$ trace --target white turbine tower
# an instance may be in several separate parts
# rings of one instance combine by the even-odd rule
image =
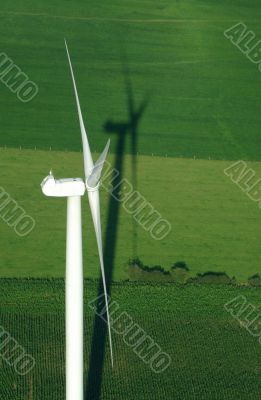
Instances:
[[[97,242],[104,292],[107,315],[111,361],[113,367],[113,358],[111,332],[106,283],[103,258],[100,213],[99,188],[102,169],[108,152],[110,141],[108,141],[104,150],[94,165],[93,162],[81,111],[80,104],[68,48],[65,41],[76,101],[80,125],[83,149],[85,181],[79,178],[62,179],[58,180],[54,179],[51,171],[41,184],[43,193],[47,196],[58,197],[67,197],[67,227],[66,250],[66,275],[65,279],[66,283],[66,392],[66,400],[83,400],[83,276],[82,253],[82,231],[81,208],[81,198],[87,189],[89,201]]]

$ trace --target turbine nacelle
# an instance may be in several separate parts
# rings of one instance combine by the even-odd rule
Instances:
[[[64,197],[79,196],[83,196],[85,192],[85,184],[81,178],[73,178],[59,179],[55,179],[51,172],[41,183],[42,192],[47,196],[52,197]]]

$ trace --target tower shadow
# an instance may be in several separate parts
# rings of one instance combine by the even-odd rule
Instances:
[[[113,187],[118,188],[113,191],[116,198],[121,189],[121,182],[123,173],[124,159],[124,154],[126,143],[126,136],[131,135],[132,171],[133,187],[136,187],[137,181],[136,161],[137,151],[138,126],[146,108],[148,103],[148,99],[144,100],[136,111],[135,106],[133,92],[127,63],[125,61],[123,73],[124,73],[125,87],[128,103],[128,121],[118,122],[111,120],[106,121],[104,125],[104,129],[106,133],[117,135],[116,153],[113,167],[120,173],[113,179]],[[89,364],[89,370],[85,395],[85,400],[100,400],[103,371],[107,330],[107,324],[98,316],[104,305],[98,303],[94,324],[90,357]],[[117,242],[118,228],[120,209],[120,202],[116,200],[113,196],[109,196],[108,213],[104,246],[104,254],[106,281],[108,294],[110,297],[114,265],[115,255]],[[102,279],[100,276],[97,297],[102,296],[104,292]]]
[[[127,95],[129,118],[129,131],[131,143],[131,152],[132,160],[131,164],[132,176],[132,182],[133,190],[136,191],[138,186],[137,175],[137,166],[138,144],[138,127],[141,119],[148,105],[149,99],[147,95],[136,110],[130,75],[127,62],[124,62],[124,70],[125,86]],[[132,218],[133,227],[132,232],[133,256],[136,257],[137,255],[137,224],[134,218]]]

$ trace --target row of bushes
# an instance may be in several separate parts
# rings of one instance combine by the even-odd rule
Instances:
[[[184,261],[179,261],[172,265],[169,270],[165,270],[163,267],[158,265],[154,266],[145,266],[139,258],[135,258],[130,260],[129,259],[128,270],[130,280],[135,281],[144,281],[167,282],[172,282],[184,284],[185,283],[198,283],[221,284],[237,284],[235,277],[230,278],[226,273],[222,272],[215,272],[211,271],[203,273],[199,273],[194,277],[191,276],[189,268]],[[261,280],[260,275],[256,274],[249,278],[247,284],[254,286],[261,286]]]

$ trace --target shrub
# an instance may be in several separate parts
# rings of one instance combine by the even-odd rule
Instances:
[[[147,266],[143,264],[139,258],[135,258],[129,261],[129,273],[130,279],[134,280],[149,281],[171,281],[171,276],[170,272],[166,271],[165,271],[163,267],[157,265],[155,266]]]
[[[259,274],[256,274],[254,275],[250,277],[249,277],[248,281],[250,285],[255,286],[261,286],[261,278]]]
[[[211,271],[204,273],[200,274],[199,272],[195,278],[191,278],[190,281],[191,282],[196,283],[200,283],[219,284],[230,284],[235,283],[235,279],[233,278],[231,279],[226,273],[220,272],[216,272]]]
[[[181,269],[185,271],[189,271],[189,269],[185,261],[178,261],[170,268],[173,270],[177,269]]]

